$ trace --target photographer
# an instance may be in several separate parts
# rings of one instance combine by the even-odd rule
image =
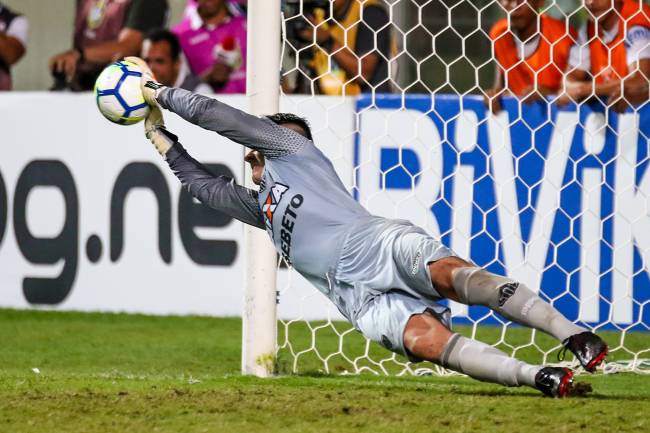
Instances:
[[[301,59],[300,67],[308,76],[317,78],[307,78],[300,73],[295,88],[286,90],[297,92],[309,92],[313,83],[318,93],[330,95],[354,95],[364,92],[386,93],[391,91],[388,63],[391,56],[392,46],[390,20],[383,0],[304,0],[303,5],[304,20],[300,15],[288,23],[288,37],[297,45],[312,47],[307,59]],[[287,0],[286,6],[298,11],[299,1]],[[330,3],[332,3],[332,16],[325,15],[330,11]]]

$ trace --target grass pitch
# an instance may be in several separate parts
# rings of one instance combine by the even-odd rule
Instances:
[[[578,379],[592,383],[595,392],[588,398],[557,400],[541,397],[537,391],[525,388],[506,388],[459,377],[390,377],[365,374],[356,376],[322,375],[318,359],[307,356],[300,360],[302,374],[265,380],[239,376],[241,329],[240,320],[197,317],[154,317],[130,315],[0,311],[0,432],[345,432],[547,432],[650,431],[650,377],[630,374],[582,376]],[[291,332],[293,350],[311,346],[311,330]],[[650,334],[627,334],[625,343],[645,350],[650,347]],[[529,331],[511,330],[503,343],[507,345],[530,340]],[[333,332],[318,332],[319,350],[339,344]],[[500,329],[481,329],[484,341],[500,341]],[[332,359],[333,370],[345,367],[345,360]],[[615,346],[617,335],[605,335],[611,346]],[[535,355],[524,350],[519,355],[525,358]],[[289,362],[285,352],[279,365]]]

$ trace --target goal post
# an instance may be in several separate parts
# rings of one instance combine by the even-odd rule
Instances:
[[[244,269],[244,294],[242,318],[242,374],[267,377],[273,374],[275,362],[277,333],[276,318],[276,283],[277,267],[276,252],[266,232],[250,226],[245,226],[244,239],[245,264]],[[278,112],[279,102],[280,45],[281,35],[281,11],[280,0],[248,0],[247,61],[247,94],[250,112],[257,115],[272,114]],[[245,164],[244,171],[245,185],[250,188],[257,187],[252,184],[250,167]]]

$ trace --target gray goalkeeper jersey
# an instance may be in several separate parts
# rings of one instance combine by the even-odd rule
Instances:
[[[348,233],[358,228],[378,223],[379,218],[371,216],[348,192],[337,175],[331,162],[309,139],[268,119],[250,115],[213,99],[178,89],[163,89],[157,98],[162,106],[194,124],[216,132],[236,142],[261,152],[266,160],[262,184],[259,193],[235,184],[232,179],[214,176],[188,155],[177,142],[166,155],[167,161],[184,186],[202,202],[245,223],[265,229],[271,238],[278,252],[300,273],[337,304],[342,313],[350,319],[353,312],[348,309],[355,303],[355,310],[360,302],[349,302],[351,293],[331,293],[333,287],[329,279],[340,257],[342,246]]]

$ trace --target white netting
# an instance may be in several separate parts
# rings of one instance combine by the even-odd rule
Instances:
[[[609,342],[611,355],[604,371],[650,373],[650,214],[649,139],[648,79],[642,73],[650,61],[650,46],[639,48],[639,40],[650,40],[650,17],[637,1],[601,1],[604,10],[589,10],[578,1],[417,0],[357,1],[284,1],[283,110],[301,113],[311,120],[316,143],[331,159],[350,192],[374,214],[412,220],[464,256],[491,270],[524,281],[571,319],[599,332]],[[445,370],[425,364],[413,364],[364,339],[344,321],[328,300],[294,272],[280,271],[279,369],[286,372],[413,374],[445,374]],[[486,309],[452,304],[454,328],[534,363],[554,363],[561,344],[546,335],[513,325]],[[523,6],[535,14],[533,29],[521,44],[510,29],[526,34],[526,16],[519,15]],[[371,50],[364,50],[357,38],[370,36]],[[590,49],[574,51],[570,60],[570,45],[585,43]],[[381,13],[367,11],[381,7],[389,21],[381,23]],[[629,63],[632,51],[637,52],[637,67]],[[490,98],[495,114],[486,109],[485,97]],[[502,67],[497,73],[496,55]]]

